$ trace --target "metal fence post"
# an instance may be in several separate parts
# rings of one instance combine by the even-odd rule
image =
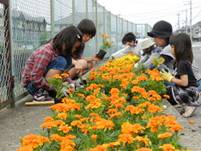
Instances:
[[[85,0],[86,6],[86,17],[87,19],[89,15],[88,12],[88,0]]]
[[[72,23],[75,24],[75,0],[72,0]]]
[[[119,29],[118,22],[118,16],[116,16],[116,51],[119,49],[118,42]]]
[[[106,16],[105,18],[106,14],[105,16],[106,12],[105,7],[101,7],[103,8],[103,32],[106,33],[105,23],[106,21],[105,22]]]
[[[50,8],[51,22],[51,37],[53,37],[55,32],[55,26],[54,22],[55,24],[54,11],[54,0],[50,0]]]
[[[95,22],[97,30],[98,28],[98,11],[97,7],[98,3],[97,5],[97,0],[94,0],[95,6]],[[96,44],[95,45],[96,51],[98,48],[98,31],[96,35],[95,42]]]
[[[14,78],[12,74],[12,58],[11,41],[11,32],[10,15],[10,1],[7,1],[7,4],[4,4],[5,8],[4,9],[4,17],[5,15],[4,25],[5,29],[6,29],[4,33],[5,41],[4,40],[5,45],[6,53],[7,51],[6,56],[7,54],[6,59],[10,60],[8,61],[7,61],[5,70],[6,68],[8,82],[6,86],[7,88],[7,92],[8,102],[9,102],[11,107],[15,107],[14,92],[13,94],[14,86]]]

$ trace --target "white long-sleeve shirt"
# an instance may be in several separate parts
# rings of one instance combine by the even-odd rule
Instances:
[[[124,48],[112,54],[110,58],[118,58],[123,56],[130,52],[135,53],[136,54],[135,50],[136,52],[135,47],[125,46]],[[138,52],[137,54],[139,55]]]

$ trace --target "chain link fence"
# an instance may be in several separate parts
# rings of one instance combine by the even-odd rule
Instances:
[[[14,105],[13,94],[12,95],[13,83],[12,75],[11,60],[11,48],[10,41],[11,43],[10,34],[10,22],[9,16],[10,14],[8,2],[4,1],[0,2],[0,44],[0,66],[1,64],[0,73],[0,108],[2,108],[8,104]]]
[[[0,94],[0,105],[6,100],[8,100],[8,91],[10,88],[6,87],[10,78],[14,75],[14,94],[12,95],[13,99],[17,100],[25,91],[20,84],[21,80],[21,73],[27,59],[32,52],[41,45],[48,41],[52,37],[63,28],[72,24],[77,25],[82,19],[87,18],[93,20],[96,25],[97,29],[97,35],[91,40],[87,44],[84,53],[86,57],[95,55],[102,41],[101,34],[106,33],[110,35],[114,45],[108,53],[110,55],[117,50],[121,48],[121,40],[124,34],[128,32],[134,32],[138,38],[144,38],[146,32],[150,30],[151,27],[147,24],[141,24],[139,25],[131,22],[111,13],[98,3],[97,4],[97,0],[28,0],[10,0],[10,5],[11,9],[5,11],[3,4],[0,3],[0,26],[2,26],[0,29],[0,62],[1,66],[0,70],[0,79],[1,77],[0,86],[1,87]],[[10,30],[12,39],[12,43],[10,53],[12,49],[12,56],[9,56],[8,49],[6,49],[5,40],[6,40],[5,33],[5,12],[10,11],[11,16],[10,18],[11,26]],[[11,65],[11,59],[12,61],[12,70],[10,69],[8,70],[9,61]]]

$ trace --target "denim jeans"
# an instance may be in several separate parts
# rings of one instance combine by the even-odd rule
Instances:
[[[36,88],[33,82],[30,82],[26,87],[25,85],[26,90],[32,95],[36,94],[39,90],[40,89]]]
[[[197,81],[198,87],[198,91],[201,92],[201,79]]]

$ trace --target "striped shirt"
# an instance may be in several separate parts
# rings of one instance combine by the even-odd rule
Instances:
[[[47,90],[51,87],[48,84],[48,83],[45,78],[46,71],[49,64],[57,55],[52,46],[52,43],[50,42],[32,53],[32,54],[28,59],[25,65],[25,67],[22,74],[22,82],[23,86],[26,86],[28,83],[33,82],[37,89],[38,88],[42,88]]]

